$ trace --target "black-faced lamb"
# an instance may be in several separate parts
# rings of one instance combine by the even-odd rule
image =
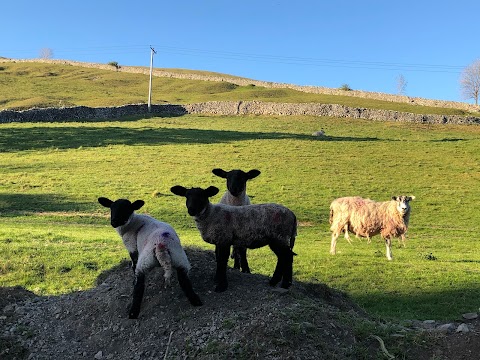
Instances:
[[[120,236],[131,258],[134,278],[133,300],[129,311],[129,318],[138,318],[145,287],[145,276],[149,270],[159,265],[164,269],[164,275],[165,287],[169,285],[171,280],[172,268],[176,270],[180,286],[192,305],[199,306],[203,303],[193,289],[188,273],[191,266],[178,236],[173,228],[168,224],[157,220],[147,215],[136,214],[135,211],[140,209],[144,204],[144,200],[137,200],[132,203],[126,199],[120,199],[113,201],[104,197],[99,197],[98,201],[102,206],[110,208],[111,214],[110,223]]]
[[[237,170],[226,171],[220,168],[214,168],[211,173],[227,180],[227,190],[222,197],[219,203],[235,206],[251,205],[250,199],[246,192],[246,187],[247,181],[257,177],[261,172],[255,169],[246,172],[236,169]],[[233,246],[233,250],[231,256],[234,260],[234,269],[241,269],[245,273],[250,273],[250,269],[248,263],[246,255],[247,249],[244,247]]]
[[[366,237],[369,241],[371,236],[380,234],[386,243],[386,256],[388,260],[392,260],[391,238],[399,236],[405,241],[405,233],[407,233],[411,209],[409,202],[416,198],[413,196],[393,196],[390,201],[378,202],[358,197],[346,197],[335,199],[330,206],[330,220],[332,236],[330,252],[333,256],[336,252],[336,243],[341,231],[345,232],[345,238],[350,242],[348,231],[352,232],[358,237]]]
[[[215,291],[220,292],[225,291],[228,286],[226,274],[227,263],[231,245],[253,249],[268,245],[277,257],[277,264],[272,277],[269,282],[271,286],[276,286],[281,280],[281,287],[285,289],[291,287],[293,274],[293,250],[297,229],[297,222],[295,214],[287,208],[278,204],[261,204],[241,206],[234,206],[222,204],[211,204],[209,198],[217,194],[219,189],[211,185],[206,189],[198,188],[186,188],[178,185],[171,188],[172,193],[186,198],[186,205],[189,215],[193,217],[203,240],[208,243],[215,245],[217,257],[216,279],[217,283]]]

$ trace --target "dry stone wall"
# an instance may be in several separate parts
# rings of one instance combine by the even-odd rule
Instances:
[[[57,108],[33,109],[21,111],[4,110],[0,112],[0,123],[19,122],[52,122],[75,121],[90,121],[145,116],[180,116],[186,114],[206,114],[231,116],[242,115],[258,115],[281,116],[298,115],[323,116],[345,118],[354,118],[378,121],[392,121],[437,124],[473,124],[480,125],[480,118],[455,115],[437,115],[429,114],[425,115],[386,110],[381,110],[349,107],[335,104],[322,104],[312,103],[308,104],[286,103],[275,103],[254,101],[209,102],[183,105],[166,104],[160,105],[152,105],[150,114],[146,104],[127,105],[116,107],[98,107],[94,108],[82,106],[75,107]]]

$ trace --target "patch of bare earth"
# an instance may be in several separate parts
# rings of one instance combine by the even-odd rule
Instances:
[[[268,287],[268,277],[256,274],[245,274],[233,269],[228,269],[229,289],[223,293],[214,293],[213,276],[215,265],[213,252],[187,247],[187,253],[193,266],[191,276],[194,287],[205,304],[199,308],[191,306],[175,281],[169,289],[163,289],[163,275],[160,267],[149,274],[139,320],[128,320],[127,312],[131,298],[133,274],[127,261],[100,276],[96,288],[55,297],[40,297],[22,288],[0,288],[0,359],[261,359],[358,359],[385,358],[379,342],[358,329],[357,324],[364,324],[359,328],[383,328],[387,326],[371,319],[343,294],[320,284],[295,282],[289,291]],[[450,353],[467,354],[467,348],[475,354],[480,354],[478,332],[462,335],[449,335],[431,340],[434,347],[422,346],[406,349],[397,348],[404,358],[427,358],[463,359],[469,357],[449,357]],[[390,338],[384,342],[389,345]]]

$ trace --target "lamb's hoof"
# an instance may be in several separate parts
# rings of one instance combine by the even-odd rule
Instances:
[[[215,288],[215,292],[219,293],[223,292],[227,290],[228,286],[227,284],[218,284]]]
[[[282,282],[281,287],[281,288],[286,289],[288,289],[292,284],[292,282]]]
[[[289,290],[281,287],[276,287],[271,290],[279,294],[285,294],[289,292]]]
[[[249,268],[245,269],[242,270],[243,273],[247,273],[250,274],[251,272]]]
[[[139,312],[135,311],[130,311],[129,314],[129,319],[137,319],[139,314]]]
[[[202,306],[203,304],[203,303],[196,293],[194,296],[193,296],[189,299],[190,303],[194,306]]]
[[[275,287],[278,283],[281,280],[278,280],[273,278],[269,280],[269,284],[271,287]]]

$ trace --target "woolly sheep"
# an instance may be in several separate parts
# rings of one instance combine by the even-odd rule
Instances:
[[[379,234],[386,241],[386,255],[388,260],[392,260],[391,237],[401,236],[403,243],[405,242],[405,233],[407,232],[411,209],[409,202],[416,198],[413,196],[393,196],[390,201],[378,202],[369,199],[365,199],[358,197],[346,197],[335,199],[330,206],[330,220],[332,236],[330,252],[333,256],[336,252],[336,242],[341,232],[344,231],[346,240],[351,243],[348,233],[348,231],[353,233],[358,237],[366,237],[370,242],[370,237]]]
[[[97,202],[111,210],[111,224],[120,236],[131,258],[134,278],[133,300],[129,312],[129,318],[136,319],[139,314],[145,286],[145,277],[147,272],[154,267],[160,265],[164,271],[165,287],[169,285],[171,280],[172,268],[176,269],[180,286],[192,305],[197,306],[202,305],[202,301],[194,291],[188,273],[191,266],[183,248],[180,243],[180,239],[173,228],[168,224],[157,220],[149,216],[136,214],[134,210],[139,210],[144,204],[144,200],[137,200],[132,203],[124,198],[113,201],[104,197],[99,197]]]
[[[251,249],[262,247],[268,245],[277,257],[277,264],[272,277],[269,282],[271,286],[275,286],[281,281],[281,287],[285,289],[291,287],[293,272],[293,250],[297,229],[297,222],[295,214],[286,207],[276,204],[263,204],[240,206],[234,206],[222,204],[211,204],[209,198],[217,194],[219,189],[211,185],[208,189],[196,188],[187,188],[178,185],[171,188],[172,193],[186,198],[186,205],[189,215],[194,217],[198,229],[204,241],[216,246],[217,261],[216,276],[217,285],[214,291],[223,293],[228,287],[226,272],[230,246],[239,246]]]
[[[246,185],[247,181],[257,177],[261,172],[255,169],[245,172],[241,170],[236,170],[226,171],[220,168],[214,168],[211,173],[227,180],[227,190],[222,197],[219,203],[235,206],[251,205],[249,196],[246,193]],[[241,247],[233,246],[233,251],[231,256],[234,260],[234,269],[240,269],[241,267],[243,273],[250,273],[250,269],[248,263],[246,255],[246,247]]]

